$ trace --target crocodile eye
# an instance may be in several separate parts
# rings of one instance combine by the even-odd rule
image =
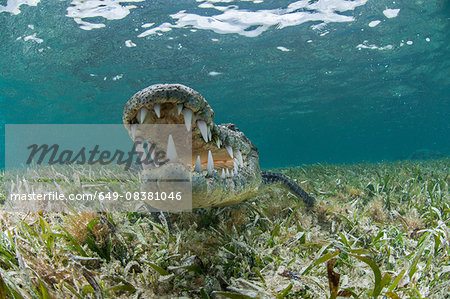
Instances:
[[[136,93],[125,105],[122,117],[126,128],[132,140],[136,141],[137,137],[143,138],[146,129],[152,135],[151,126],[139,126],[143,124],[185,124],[180,128],[192,133],[184,134],[192,140],[192,156],[191,165],[185,165],[178,159],[177,148],[181,143],[171,135],[162,141],[146,139],[147,144],[156,145],[152,148],[145,148],[142,142],[138,143],[136,149],[142,159],[152,158],[142,163],[142,183],[151,182],[153,178],[158,178],[162,175],[175,173],[179,176],[192,179],[192,208],[201,208],[215,206],[223,206],[239,202],[253,196],[261,182],[261,174],[258,162],[258,151],[244,134],[232,123],[218,125],[213,122],[214,112],[204,98],[197,92],[186,86],[179,84],[157,84],[148,87]],[[158,164],[154,147],[162,148],[166,153],[165,157],[170,162],[163,164]]]
[[[138,124],[184,124],[187,132],[192,131],[192,175],[212,177],[216,172],[224,180],[231,179],[248,165],[248,147],[242,146],[250,143],[246,138],[235,133],[240,131],[234,124],[228,123],[218,126],[213,123],[214,112],[203,97],[195,91],[185,86],[175,84],[153,85],[135,94],[126,104],[123,115],[124,123],[128,125],[130,136],[134,141]],[[176,143],[171,143],[167,145],[167,152],[176,153]]]
[[[236,124],[231,123],[222,124],[228,128],[229,129],[236,132],[239,132],[239,129],[234,125]]]

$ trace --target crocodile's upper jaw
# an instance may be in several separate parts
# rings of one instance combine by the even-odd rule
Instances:
[[[135,124],[186,124],[186,130],[192,130],[192,167],[185,168],[186,174],[192,175],[193,193],[192,208],[229,205],[244,200],[253,194],[260,184],[261,178],[258,154],[257,150],[246,136],[231,124],[217,125],[213,123],[214,113],[208,103],[199,93],[188,87],[178,84],[156,84],[148,87],[138,92],[126,103],[123,113],[123,121],[130,135],[134,139]],[[201,171],[197,161],[198,157],[200,157]],[[170,163],[164,167],[171,167]]]

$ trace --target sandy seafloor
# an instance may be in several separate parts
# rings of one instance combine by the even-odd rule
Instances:
[[[339,165],[312,165],[275,169],[293,179],[317,200],[314,208],[308,208],[292,194],[278,185],[266,186],[252,199],[230,207],[202,209],[189,213],[171,214],[172,230],[147,215],[135,213],[47,213],[2,213],[0,245],[0,297],[15,298],[273,298],[334,298],[338,295],[356,298],[383,296],[390,298],[447,298],[450,292],[449,273],[449,203],[450,159],[393,162],[373,164]],[[62,190],[73,188],[88,177],[82,172],[66,176],[54,168],[39,173],[42,177],[52,178]],[[0,179],[3,183],[14,181],[16,189],[29,188],[38,174],[30,171],[21,176],[10,172],[2,173]],[[113,171],[90,173],[91,186],[99,178],[115,177]]]

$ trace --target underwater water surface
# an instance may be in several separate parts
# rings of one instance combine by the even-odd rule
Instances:
[[[156,83],[182,83],[195,89],[206,98],[215,112],[215,123],[232,122],[246,134],[258,148],[262,167],[277,167],[319,162],[342,163],[450,156],[450,25],[450,3],[444,0],[391,1],[371,0],[252,1],[214,0],[129,0],[80,0],[66,1],[44,0],[0,0],[0,166],[4,166],[4,124],[75,124],[120,124],[123,105],[136,91]]]

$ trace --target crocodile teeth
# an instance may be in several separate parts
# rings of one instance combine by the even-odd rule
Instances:
[[[193,113],[192,110],[186,108],[182,110],[185,122],[185,124],[187,131],[190,131],[191,129],[191,125],[192,117]]]
[[[208,151],[208,159],[207,166],[207,170],[210,174],[214,169],[214,163],[211,151]]]
[[[153,162],[155,159],[155,155],[156,149],[155,147],[151,147],[150,149],[151,153],[150,151],[150,157],[152,160]]]
[[[154,105],[154,110],[158,118],[160,118],[160,104],[158,103]]]
[[[238,160],[240,166],[243,166],[244,165],[243,161],[242,154],[239,149],[236,153],[236,156]]]
[[[197,156],[197,159],[194,170],[197,172],[201,172],[202,170],[200,156]]]
[[[178,162],[178,158],[174,141],[172,135],[169,135],[167,149],[166,157],[171,161],[169,162]]]
[[[236,158],[233,163],[234,163],[234,169],[237,173],[238,167],[239,166],[237,160],[236,162]]]
[[[206,143],[208,142],[208,135],[206,122],[202,120],[197,120],[197,125],[199,129],[201,132],[203,138]]]
[[[231,146],[230,145],[226,145],[225,147],[229,154],[232,159],[233,157],[233,150]]]
[[[135,137],[137,124],[131,124],[130,127],[131,133],[131,137],[134,141]]]
[[[221,141],[219,137],[217,140],[217,145],[219,149],[221,145]]]
[[[183,104],[178,104],[177,107],[177,114],[180,115],[182,111],[183,107]]]
[[[142,165],[144,169],[147,169],[149,167],[149,163],[147,158],[146,151],[144,146],[144,142],[140,138],[139,141],[136,141],[135,146],[135,150],[138,155],[140,162],[141,160],[141,165]]]
[[[228,168],[226,168],[226,176],[229,177],[230,177],[230,173]]]
[[[144,121],[148,111],[149,110],[144,107],[140,109],[140,117],[139,121],[141,124],[145,122]]]
[[[213,140],[212,139],[211,127],[209,126],[207,126],[208,140],[209,141]]]
[[[226,178],[225,171],[222,167],[222,169],[221,178],[224,179]]]

